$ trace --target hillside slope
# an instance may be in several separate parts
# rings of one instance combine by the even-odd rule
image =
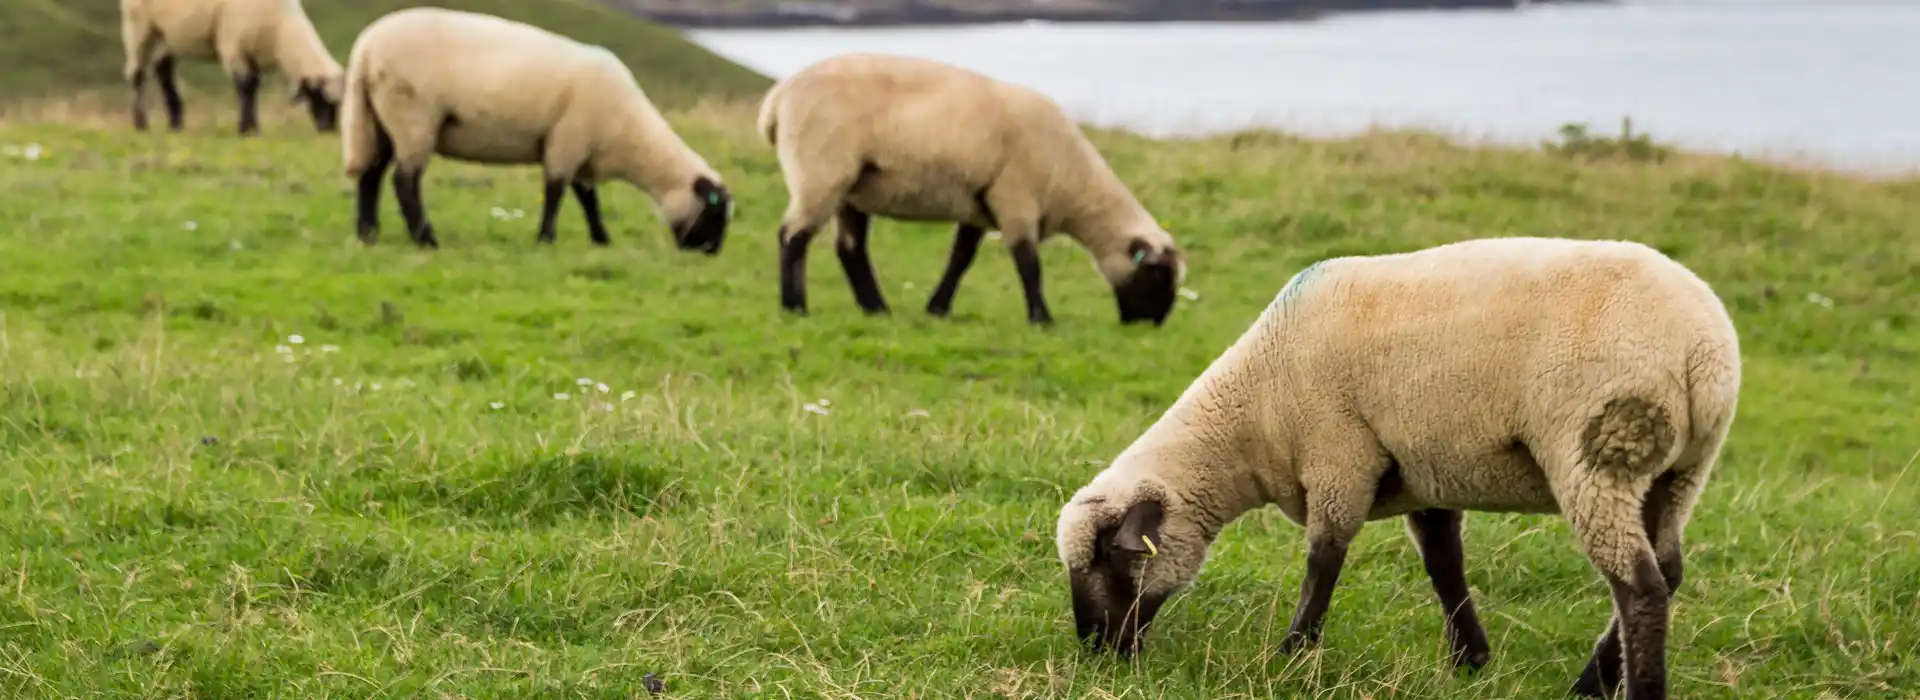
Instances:
[[[770,84],[769,79],[696,46],[673,31],[586,0],[439,0],[436,5],[491,13],[552,29],[584,41],[605,45],[632,65],[644,88],[664,106],[684,105],[706,95],[723,98],[753,95]],[[0,67],[0,101],[120,89],[123,58],[118,25],[118,4],[112,0],[66,3],[53,0],[0,0]],[[332,0],[309,3],[308,11],[334,55],[342,62],[358,30],[383,13],[421,3],[402,0]],[[182,76],[197,87],[225,86],[225,80],[211,64],[193,64],[183,67]],[[267,80],[269,94],[278,94],[285,88],[279,80]]]

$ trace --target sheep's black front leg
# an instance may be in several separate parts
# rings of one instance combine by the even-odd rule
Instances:
[[[157,60],[153,68],[157,82],[160,87],[171,131],[180,131],[183,127],[183,101],[178,89],[176,74],[176,59],[169,54]]]
[[[591,184],[576,178],[571,184],[572,190],[583,210],[592,243],[601,246],[609,245],[610,237],[603,223],[597,191]]]
[[[972,263],[984,237],[984,229],[961,223],[957,228],[954,243],[946,270],[926,309],[929,314],[939,317],[945,317],[949,315],[954,297],[961,279]]]
[[[1041,267],[1036,242],[1032,240],[1021,240],[1012,244],[1011,250],[1023,287],[1028,311],[1029,323],[1037,325],[1051,325],[1053,321],[1043,296],[1041,282]]]
[[[242,136],[257,134],[259,130],[257,111],[257,100],[260,81],[258,71],[250,69],[233,77],[239,105],[239,118],[238,131]]]
[[[807,315],[805,274],[807,247],[816,230],[811,228],[804,228],[790,232],[784,223],[779,231],[780,242],[782,309],[801,315]]]
[[[356,235],[364,244],[373,245],[378,240],[378,209],[381,181],[393,161],[394,149],[392,141],[385,132],[381,131],[375,137],[375,151],[366,169],[359,175],[357,184]]]
[[[870,215],[848,206],[843,206],[838,215],[839,234],[836,247],[838,258],[850,284],[857,303],[869,314],[889,313],[872,268],[867,245],[871,221]]]
[[[1306,646],[1318,643],[1323,619],[1329,607],[1331,595],[1342,569],[1350,538],[1323,534],[1311,540],[1297,609],[1288,631],[1279,648],[1281,654],[1291,653]]]
[[[410,172],[403,166],[395,169],[393,181],[396,197],[412,238],[416,245],[423,248],[437,248],[438,244],[431,224],[427,218],[421,196],[420,183],[424,168],[416,169]]]
[[[537,244],[552,244],[556,238],[556,219],[558,210],[567,188],[567,180],[558,178],[548,178],[544,185],[542,215],[537,236]]]
[[[1490,657],[1490,645],[1470,597],[1464,570],[1464,555],[1461,537],[1462,513],[1456,510],[1428,509],[1406,515],[1409,529],[1423,557],[1423,563],[1443,610],[1444,627],[1450,646],[1452,664],[1477,670],[1486,664]]]

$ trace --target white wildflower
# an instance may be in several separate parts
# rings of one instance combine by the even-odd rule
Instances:
[[[276,353],[284,355],[292,353],[292,348],[286,345],[276,344],[275,349]]]
[[[817,399],[818,404],[824,407],[832,405],[828,399],[824,398]]]
[[[36,160],[40,158],[43,152],[41,144],[37,143],[31,143],[25,147],[22,153],[27,160]]]
[[[1817,292],[1809,292],[1806,298],[1808,302],[1827,308],[1833,308],[1835,302],[1830,298]]]
[[[489,404],[490,408],[494,410],[499,410],[503,409],[505,404],[501,402],[496,401]]]
[[[594,384],[594,380],[585,377],[576,379],[576,383],[578,386],[585,387],[590,386]]]
[[[596,386],[597,391],[601,393],[606,393],[610,392],[610,388],[607,384],[603,383],[598,383]]]
[[[822,405],[813,403],[807,403],[802,408],[808,412],[820,415],[827,415],[830,413],[829,409]]]
[[[913,409],[906,413],[906,417],[919,417],[923,418],[931,416],[926,410],[920,409]]]
[[[374,391],[380,391],[382,388],[382,383],[376,382],[370,384],[370,389]]]
[[[341,349],[336,345],[327,344],[319,346],[322,353],[336,353]]]
[[[634,390],[626,390],[621,395],[621,401],[624,402],[636,398],[637,394]]]
[[[1180,287],[1178,293],[1181,297],[1191,301],[1196,301],[1200,299],[1199,295],[1196,291],[1186,287]]]
[[[553,396],[554,399],[560,401],[565,401],[571,398],[570,394],[566,392],[556,392]]]
[[[288,336],[288,343],[295,345],[303,344],[305,340],[303,336],[296,334]]]
[[[183,228],[190,231],[197,230],[198,226],[197,222],[192,220],[188,220],[183,223]]]

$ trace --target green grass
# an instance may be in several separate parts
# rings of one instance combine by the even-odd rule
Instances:
[[[631,65],[640,84],[656,102],[669,107],[686,105],[706,96],[737,99],[755,96],[770,84],[770,80],[693,44],[672,29],[654,25],[592,0],[437,0],[431,5],[490,13],[560,31],[582,41],[606,46]],[[0,81],[0,102],[30,98],[66,98],[80,92],[99,92],[121,101],[127,91],[121,74],[124,61],[117,1],[0,0]],[[403,0],[317,0],[304,6],[336,60],[345,65],[352,40],[366,24],[387,12],[423,3]],[[188,87],[224,98],[204,107],[189,106],[188,121],[206,120],[207,111],[234,112],[231,84],[211,61],[183,62],[179,73]],[[262,82],[267,96],[286,94],[286,80],[276,75]],[[148,97],[150,110],[159,106],[156,92]]]
[[[538,172],[435,161],[424,192],[445,247],[429,253],[407,247],[389,194],[382,245],[357,244],[335,139],[267,122],[267,137],[242,141],[203,121],[184,134],[133,135],[114,111],[94,121],[0,125],[0,146],[41,145],[38,160],[0,154],[0,544],[0,695],[12,698],[638,698],[650,672],[676,697],[1553,698],[1574,679],[1608,613],[1607,593],[1558,518],[1474,514],[1467,522],[1469,576],[1497,653],[1477,679],[1444,670],[1439,609],[1398,522],[1374,523],[1353,547],[1320,650],[1295,658],[1272,656],[1298,593],[1302,533],[1269,508],[1229,527],[1197,585],[1167,607],[1137,665],[1079,655],[1051,530],[1062,501],[1144,428],[1251,321],[1292,273],[1324,256],[1399,251],[1476,236],[1541,234],[1645,240],[1696,269],[1726,298],[1742,334],[1747,375],[1735,434],[1689,532],[1689,568],[1672,627],[1675,698],[1913,698],[1920,681],[1920,468],[1920,237],[1920,182],[1873,182],[1687,156],[1653,164],[1450,146],[1436,137],[1386,134],[1324,144],[1259,134],[1167,143],[1101,131],[1096,141],[1190,252],[1192,290],[1163,329],[1119,327],[1108,294],[1080,251],[1061,240],[1042,251],[1057,328],[1029,329],[1009,257],[990,244],[963,286],[951,322],[920,313],[951,243],[946,227],[877,223],[873,255],[894,315],[860,315],[826,242],[811,255],[812,318],[778,312],[774,230],[785,196],[771,152],[752,136],[751,105],[710,105],[670,113],[683,134],[730,178],[741,208],[725,253],[714,259],[678,252],[637,191],[608,186],[613,247],[594,249],[570,200],[556,247],[535,247]]]

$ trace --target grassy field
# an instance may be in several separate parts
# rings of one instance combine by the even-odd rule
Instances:
[[[1472,679],[1444,669],[1438,605],[1398,522],[1375,523],[1352,548],[1320,649],[1294,658],[1272,655],[1295,600],[1304,553],[1300,531],[1269,508],[1228,529],[1197,586],[1168,605],[1136,665],[1078,654],[1051,528],[1062,501],[1138,433],[1250,322],[1290,275],[1320,257],[1403,250],[1476,236],[1545,234],[1650,241],[1700,272],[1729,302],[1746,348],[1746,384],[1734,438],[1691,528],[1688,577],[1674,610],[1672,667],[1676,698],[1920,698],[1920,302],[1920,181],[1872,182],[1707,158],[1585,160],[1537,151],[1465,149],[1430,136],[1385,134],[1322,144],[1262,133],[1171,143],[1100,131],[1096,141],[1190,252],[1192,291],[1162,329],[1123,328],[1084,254],[1062,240],[1043,251],[1055,329],[1028,328],[1009,256],[988,245],[946,322],[920,314],[951,241],[945,227],[878,223],[873,255],[895,315],[861,315],[825,242],[811,256],[812,318],[778,312],[774,231],[785,193],[746,104],[713,101],[670,114],[682,133],[728,176],[741,207],[731,239],[718,259],[675,251],[641,194],[614,184],[605,193],[615,245],[595,250],[569,200],[556,247],[536,248],[538,172],[435,162],[424,191],[444,248],[426,253],[407,246],[389,195],[381,246],[357,244],[336,142],[283,110],[265,115],[265,138],[234,139],[225,99],[196,103],[189,133],[133,135],[115,108],[20,111],[0,128],[0,503],[0,695],[11,698],[637,698],[652,673],[672,697],[1555,698],[1574,678],[1608,616],[1607,594],[1558,518],[1473,515],[1467,525],[1469,577],[1495,646],[1495,663]]]
[[[124,104],[123,53],[117,1],[0,0],[0,87],[0,102],[47,97],[66,100],[78,93],[99,92],[117,105]],[[606,46],[631,64],[641,84],[657,102],[670,106],[689,105],[702,97],[743,98],[757,95],[770,80],[686,41],[675,31],[645,22],[593,0],[437,0],[427,4],[494,14],[562,31],[581,40]],[[344,64],[354,37],[369,22],[386,12],[423,3],[404,0],[318,0],[304,4],[310,17],[336,59]],[[210,112],[234,113],[231,83],[211,61],[182,62],[179,73],[188,90],[204,91],[221,98],[206,106],[189,105],[188,123],[206,123]],[[282,101],[287,93],[285,78],[275,75],[263,79],[263,102]],[[159,107],[157,89],[150,89],[149,108]]]

